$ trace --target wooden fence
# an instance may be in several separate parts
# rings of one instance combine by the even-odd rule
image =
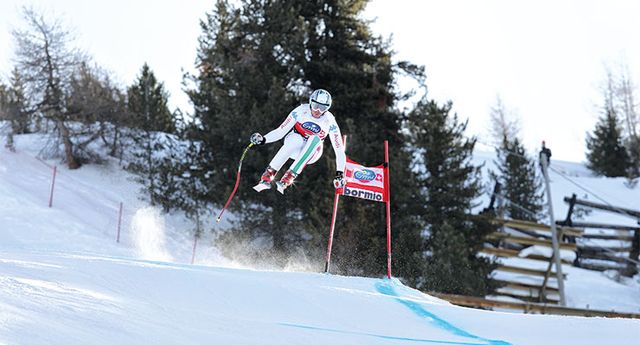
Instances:
[[[478,307],[491,307],[508,308],[545,313],[556,313],[566,315],[635,317],[639,314],[631,314],[558,307],[559,297],[558,288],[552,255],[551,226],[529,221],[497,218],[492,221],[500,226],[500,230],[488,235],[486,244],[481,253],[495,257],[508,259],[517,258],[522,260],[499,260],[499,265],[494,273],[494,280],[503,285],[494,294],[519,299],[523,303],[504,302],[449,295],[445,298],[453,303]],[[622,208],[578,199],[575,194],[570,198],[563,198],[570,205],[565,220],[556,222],[562,263],[595,270],[618,269],[623,275],[632,276],[638,272],[638,258],[640,250],[640,226],[582,222],[572,220],[576,206],[586,207],[624,215],[640,221],[640,211]],[[567,252],[575,252],[575,258],[567,257]],[[534,246],[543,250],[527,250]]]
[[[430,295],[446,300],[453,304],[463,306],[486,309],[510,309],[519,310],[525,313],[552,314],[591,317],[629,318],[636,319],[640,319],[640,314],[636,313],[628,313],[611,311],[587,309],[563,307],[555,305],[536,303],[527,303],[500,301],[476,297],[429,292]]]
[[[573,221],[574,210],[576,205],[626,216],[636,220],[640,226],[640,211],[578,199],[574,193],[571,198],[565,196],[564,201],[569,204],[568,212],[565,220],[555,222],[561,226],[568,226],[584,228],[585,232],[578,241],[569,234],[566,234],[571,242],[577,243],[577,256],[574,264],[579,267],[602,271],[610,269],[615,269],[625,276],[632,276],[638,273],[638,260],[640,252],[640,227],[636,226]]]
[[[521,264],[515,263],[499,263],[494,280],[503,286],[496,291],[497,295],[515,298],[524,301],[558,304],[559,300],[558,284],[551,254],[548,255],[532,252],[524,252],[528,248],[535,246],[546,249],[550,254],[552,246],[551,235],[551,227],[547,225],[523,220],[499,219],[493,219],[494,224],[499,224],[502,230],[487,235],[487,243],[480,253],[500,258],[518,258],[523,260]],[[567,234],[574,238],[582,236],[583,230],[566,226],[559,226],[557,230],[560,238]],[[576,243],[564,242],[560,241],[560,249],[565,252],[569,251],[574,253],[578,250]],[[562,262],[570,265],[574,258],[568,259],[561,255]],[[564,280],[567,274],[563,274]],[[500,272],[509,274],[498,274]]]

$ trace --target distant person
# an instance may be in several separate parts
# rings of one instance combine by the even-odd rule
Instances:
[[[551,150],[545,146],[545,141],[542,141],[542,147],[540,152],[539,155],[540,160],[542,160],[544,156],[545,157],[546,157],[547,166],[550,166],[550,159],[552,155]]]
[[[252,188],[259,192],[271,188],[271,184],[277,173],[290,157],[294,161],[276,184],[277,190],[283,194],[286,188],[290,186],[307,165],[315,163],[322,156],[324,139],[328,136],[332,144],[336,157],[336,174],[333,185],[337,188],[345,186],[344,172],[346,157],[344,146],[340,129],[336,122],[333,114],[328,111],[332,104],[332,98],[328,91],[321,89],[317,89],[311,94],[308,104],[302,104],[295,108],[291,112],[280,126],[263,136],[259,133],[251,134],[250,142],[256,145],[261,145],[274,142],[284,138],[284,143],[269,164],[257,185]]]

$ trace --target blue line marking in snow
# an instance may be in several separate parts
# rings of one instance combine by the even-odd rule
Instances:
[[[416,302],[409,300],[400,298],[393,288],[391,281],[378,281],[375,285],[377,291],[385,295],[396,297],[396,301],[404,305],[417,315],[423,318],[428,318],[434,325],[455,335],[473,339],[485,342],[490,345],[511,345],[510,343],[499,340],[491,340],[474,335],[462,329],[455,326],[425,309],[426,308]]]
[[[412,342],[425,343],[435,344],[452,345],[485,345],[484,343],[472,342],[462,342],[439,340],[425,339],[391,336],[360,332],[325,328],[310,326],[286,323],[279,323],[279,325],[290,327],[294,327],[299,328],[310,330],[321,331],[335,333],[353,335],[359,335],[372,337],[391,340],[396,340]]]

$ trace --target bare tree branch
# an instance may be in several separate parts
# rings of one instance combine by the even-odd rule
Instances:
[[[502,145],[504,138],[514,138],[519,136],[520,130],[520,125],[519,120],[514,112],[507,109],[500,96],[498,94],[495,104],[491,107],[490,114],[490,126],[489,131],[491,134],[494,144],[498,147]]]

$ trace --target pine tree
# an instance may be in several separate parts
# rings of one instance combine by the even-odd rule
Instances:
[[[8,119],[6,108],[8,103],[7,87],[0,81],[0,122],[5,121]],[[5,146],[11,150],[14,150],[13,138],[13,134],[11,130],[8,130],[7,138]],[[0,133],[4,132],[4,126],[0,126]]]
[[[22,76],[17,68],[14,68],[11,73],[8,87],[6,91],[6,101],[5,105],[6,119],[10,121],[12,134],[21,134],[30,133],[32,130],[31,126],[32,122],[33,113],[29,110],[30,106],[26,93],[26,87]]]
[[[127,168],[138,175],[138,181],[144,186],[144,190],[149,195],[151,204],[160,205],[167,211],[172,208],[172,196],[176,189],[176,180],[179,174],[175,166],[175,161],[179,160],[178,153],[174,148],[179,144],[174,136],[169,134],[175,132],[175,124],[171,113],[168,108],[168,95],[165,91],[163,84],[158,82],[154,74],[145,62],[137,81],[127,89],[128,98],[127,107],[132,118],[129,124],[132,128],[131,136],[134,144],[131,161]]]
[[[147,132],[156,132],[175,133],[175,125],[173,117],[167,105],[169,94],[165,91],[163,83],[158,82],[153,72],[147,64],[145,63],[136,82],[128,88],[127,92],[128,96],[128,109],[132,118],[130,124],[132,127],[140,129]]]
[[[622,141],[626,148],[629,159],[629,165],[626,176],[631,180],[640,176],[640,136],[638,132],[640,125],[640,115],[638,112],[638,100],[637,88],[633,79],[629,66],[623,62],[620,66],[617,76],[613,77],[610,74],[609,79],[614,78],[613,82],[615,91],[612,97],[612,102],[616,110],[616,115],[620,115],[623,120],[624,125],[620,131],[623,137]]]
[[[623,144],[617,116],[615,112],[612,108],[607,108],[605,116],[600,118],[592,135],[588,133],[586,138],[588,167],[597,174],[609,177],[619,177],[626,176],[627,171],[630,167],[629,156],[626,149]]]
[[[502,194],[507,198],[505,207],[509,216],[513,219],[517,219],[533,221],[537,221],[539,215],[542,210],[542,203],[541,182],[537,172],[537,166],[535,161],[527,157],[524,147],[517,137],[513,138],[504,137],[501,147],[497,151],[498,161],[497,163],[500,174],[497,178],[501,184],[504,192]]]
[[[203,151],[200,165],[208,172],[202,184],[208,187],[207,200],[219,205],[223,203],[233,187],[239,157],[252,132],[265,132],[276,127],[299,102],[295,93],[288,89],[293,73],[299,69],[292,57],[292,47],[297,47],[295,40],[302,40],[301,33],[295,30],[295,17],[279,15],[290,10],[285,4],[272,5],[269,9],[265,3],[258,1],[244,1],[240,9],[234,9],[225,1],[218,1],[216,8],[201,24],[203,30],[198,53],[199,74],[193,78],[196,89],[189,92],[195,107],[195,117],[200,130],[192,135],[191,139],[203,142]],[[243,175],[246,186],[239,188],[232,210],[238,212],[242,221],[230,235],[241,235],[249,238],[268,237],[273,245],[268,251],[250,250],[253,255],[277,253],[280,264],[284,264],[283,254],[294,248],[307,236],[317,236],[313,231],[306,231],[298,205],[304,204],[292,193],[286,198],[279,198],[272,193],[255,194],[249,185],[255,183],[279,145],[254,148],[243,164]]]
[[[219,1],[216,8],[202,24],[203,30],[199,51],[199,75],[193,78],[198,88],[190,92],[196,111],[196,118],[202,129],[196,138],[203,141],[207,168],[212,178],[204,183],[210,187],[210,200],[221,204],[232,188],[238,159],[251,133],[257,131],[263,133],[276,127],[295,106],[305,101],[314,88],[326,88],[334,97],[333,112],[344,133],[349,135],[347,154],[366,164],[376,165],[383,161],[383,140],[389,140],[393,155],[392,182],[394,211],[403,210],[408,215],[395,223],[407,230],[397,235],[411,237],[407,242],[406,262],[417,263],[413,254],[418,248],[419,226],[411,173],[401,131],[402,114],[392,108],[400,96],[394,92],[395,74],[404,69],[420,74],[422,70],[410,64],[392,65],[390,49],[370,33],[365,22],[358,17],[367,1],[313,1],[291,0],[276,3],[256,0],[243,2],[237,10],[224,1]],[[274,245],[267,253],[280,252],[286,256],[298,248],[303,248],[307,254],[321,264],[325,249],[334,191],[331,185],[335,164],[332,150],[326,148],[322,159],[304,171],[284,198],[270,193],[255,194],[250,188],[240,188],[233,207],[243,221],[238,226],[246,238],[269,238]],[[364,274],[383,274],[386,260],[383,204],[372,204],[358,200],[344,200],[341,207],[335,250],[335,266],[341,273]],[[280,143],[254,149],[243,165],[243,176],[250,176],[246,186],[255,182],[279,147]],[[415,268],[407,268],[406,272],[416,272]]]
[[[428,236],[426,242],[427,264],[424,274],[424,280],[419,287],[426,290],[431,290],[469,295],[486,295],[495,287],[488,277],[494,267],[488,259],[477,256],[477,252],[483,245],[485,235],[494,230],[487,222],[474,220],[470,215],[475,199],[480,195],[480,167],[473,166],[470,161],[476,138],[470,139],[463,138],[467,123],[460,123],[456,115],[450,116],[451,102],[441,107],[434,101],[422,100],[409,115],[417,162],[424,172],[419,179],[425,194],[422,202]]]
[[[325,87],[334,94],[335,105],[332,109],[344,133],[349,135],[346,154],[365,165],[377,165],[383,161],[383,142],[388,139],[391,155],[392,214],[404,216],[394,218],[394,229],[404,229],[393,233],[393,242],[403,242],[404,246],[395,245],[396,258],[394,272],[410,280],[420,269],[422,262],[414,254],[421,251],[419,236],[419,208],[413,201],[417,198],[415,184],[409,166],[410,158],[405,146],[405,139],[401,130],[403,117],[394,107],[401,96],[394,93],[396,73],[403,71],[417,79],[423,78],[423,70],[409,63],[392,64],[392,51],[381,38],[373,36],[366,22],[359,17],[368,1],[302,1],[302,15],[308,28],[307,55],[312,58],[300,62],[313,88]],[[382,275],[386,266],[384,205],[351,198],[342,198],[337,227],[333,257],[336,270],[344,274]],[[326,156],[328,168],[314,169],[312,178],[317,181],[330,180],[333,173],[334,162],[331,154]],[[328,195],[332,190],[316,182],[313,187],[319,189],[311,194],[319,205],[332,198]],[[330,216],[327,212],[321,225],[325,225]],[[321,212],[331,210],[328,204]]]
[[[636,136],[629,136],[625,141],[628,154],[629,158],[629,166],[627,169],[627,176],[630,180],[630,185],[635,185],[634,180],[640,177],[640,137]]]
[[[601,88],[603,95],[605,113],[610,112],[615,112],[616,124],[628,157],[628,167],[625,176],[629,178],[629,185],[632,186],[636,184],[635,178],[640,177],[640,137],[638,133],[640,118],[637,107],[637,89],[634,82],[628,65],[623,60],[615,71],[606,66],[606,79]],[[596,173],[604,175],[601,171]]]

